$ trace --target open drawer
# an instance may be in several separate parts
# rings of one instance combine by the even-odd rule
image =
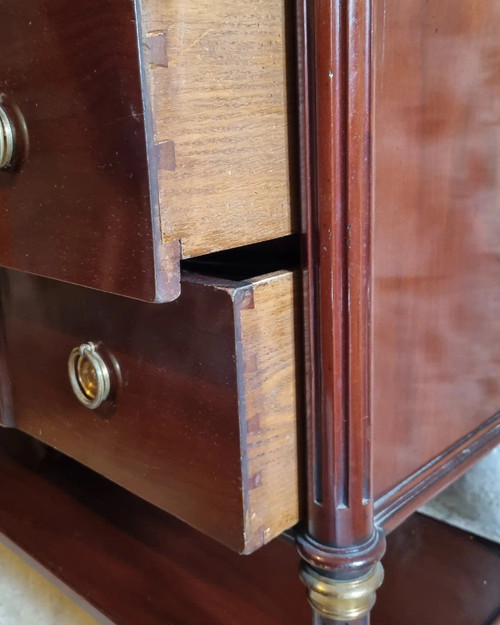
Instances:
[[[179,260],[284,236],[294,228],[290,200],[285,31],[288,0],[250,3],[239,0],[106,0],[18,0],[3,3],[0,24],[0,265],[146,301],[168,302],[179,296]]]
[[[238,283],[191,275],[183,280],[182,296],[173,303],[152,305],[17,272],[3,270],[1,289],[5,327],[4,355],[11,386],[13,411],[10,415],[5,396],[3,420],[58,449],[235,550],[249,553],[298,521],[297,415],[296,358],[293,336],[298,326],[294,309],[295,275],[284,271]],[[92,411],[79,402],[72,389],[68,373],[68,359],[73,349],[91,340],[109,372],[110,391],[99,407]]]

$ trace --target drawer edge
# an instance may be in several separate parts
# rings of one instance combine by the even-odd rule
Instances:
[[[236,348],[241,442],[244,533],[244,553],[251,553],[299,521],[299,440],[301,389],[297,382],[299,341],[295,340],[301,326],[299,317],[298,298],[299,283],[297,274],[289,272],[278,272],[254,280],[234,291]]]

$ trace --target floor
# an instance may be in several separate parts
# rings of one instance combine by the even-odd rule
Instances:
[[[0,544],[0,625],[97,625],[97,621],[86,613],[35,570],[23,562],[19,556]]]
[[[420,511],[427,515],[493,541],[500,543],[500,447],[497,447],[485,458],[428,504]]]

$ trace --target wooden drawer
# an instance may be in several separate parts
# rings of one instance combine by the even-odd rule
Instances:
[[[290,272],[279,272],[241,283],[196,277],[184,278],[181,298],[172,303],[157,306],[16,272],[4,271],[1,287],[5,325],[5,357],[11,382],[13,413],[9,415],[8,398],[3,399],[3,420],[71,456],[235,550],[249,553],[298,521],[298,490],[295,355],[292,337],[297,326],[292,305],[296,279]],[[120,367],[121,384],[115,380],[116,397],[94,412],[79,404],[68,380],[68,356],[74,347],[89,340],[102,342],[100,351],[110,363],[113,356]]]
[[[78,0],[18,0],[3,5],[0,26],[0,100],[16,138],[15,165],[0,172],[0,265],[147,301],[169,301],[179,296],[179,259],[288,235],[294,227],[290,204],[285,35],[286,1],[261,0],[256,3],[195,0]]]

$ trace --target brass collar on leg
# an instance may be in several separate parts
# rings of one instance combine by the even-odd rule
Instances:
[[[323,575],[306,563],[301,567],[300,578],[307,588],[309,600],[313,608],[325,618],[341,621],[354,621],[368,614],[375,603],[376,597],[376,590],[381,586],[384,576],[384,569],[379,561],[364,575],[355,579],[343,580],[333,579]]]

